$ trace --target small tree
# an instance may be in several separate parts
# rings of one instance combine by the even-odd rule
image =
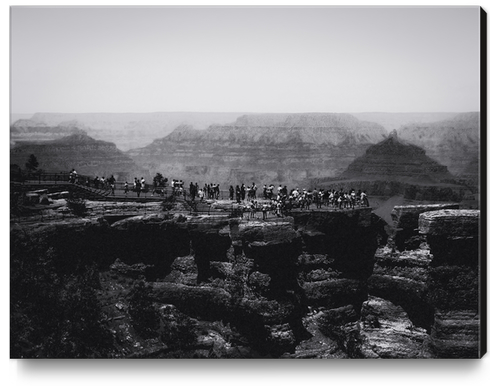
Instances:
[[[155,187],[163,187],[164,185],[168,180],[167,178],[164,178],[162,174],[158,172],[157,172],[154,178],[153,177],[153,182]]]
[[[34,155],[35,154],[31,154],[28,159],[25,165],[28,171],[28,172],[33,173],[37,170],[37,168],[39,165],[39,163]]]

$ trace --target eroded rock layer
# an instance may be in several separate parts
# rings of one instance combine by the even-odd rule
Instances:
[[[379,236],[370,208],[343,211],[293,212],[291,217],[272,217],[267,220],[231,218],[224,214],[220,216],[194,216],[180,209],[163,212],[155,204],[151,214],[141,214],[141,207],[132,206],[133,216],[120,219],[104,216],[104,205],[99,203],[85,218],[68,217],[36,224],[12,225],[11,232],[13,282],[14,286],[14,328],[23,339],[14,341],[15,352],[23,352],[24,342],[43,339],[22,327],[26,322],[24,303],[34,296],[46,307],[55,307],[43,297],[46,290],[29,292],[24,284],[37,271],[44,276],[36,277],[35,286],[44,280],[55,288],[81,277],[94,283],[93,297],[84,298],[84,292],[75,292],[76,307],[84,307],[89,299],[103,299],[104,323],[108,323],[112,344],[104,342],[109,357],[206,357],[380,358],[476,357],[480,354],[478,274],[478,239],[474,234],[479,218],[477,211],[444,210],[434,211],[429,205],[420,216],[419,229],[428,239],[415,250],[400,251],[378,246]],[[62,328],[68,328],[62,313],[54,335]],[[69,287],[60,291],[62,299],[69,299]],[[103,338],[92,343],[100,349]],[[32,348],[24,352],[34,356]],[[414,224],[407,216],[408,227]],[[69,331],[77,336],[78,329]]]
[[[476,210],[446,210],[422,213],[419,218],[419,231],[426,236],[433,258],[429,272],[428,289],[428,297],[435,310],[435,317],[431,332],[431,344],[438,357],[451,358],[467,357],[474,358],[479,357],[481,353],[479,330],[480,314],[480,284],[479,261],[482,257],[480,253],[479,236],[480,211]]]
[[[267,183],[284,184],[291,186],[298,184],[302,185],[311,178],[330,177],[336,175],[369,146],[380,141],[386,133],[383,127],[374,123],[360,121],[348,114],[257,114],[241,116],[233,125],[214,125],[205,130],[196,130],[190,125],[181,125],[168,136],[156,140],[146,147],[132,150],[127,153],[135,162],[151,172],[164,171],[165,175],[188,181],[194,181],[224,183],[239,183],[243,182],[261,184]]]

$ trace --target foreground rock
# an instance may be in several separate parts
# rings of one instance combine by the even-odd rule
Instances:
[[[399,251],[409,250],[413,250],[418,248],[424,239],[420,234],[418,230],[419,214],[426,212],[447,209],[459,209],[459,204],[451,203],[446,204],[416,205],[395,206],[391,213],[394,229],[394,233],[393,240],[396,247]]]
[[[420,214],[419,219],[419,231],[426,236],[433,258],[429,272],[429,281],[428,294],[429,300],[435,310],[435,317],[431,332],[431,344],[437,356],[444,358],[476,358],[480,356],[479,333],[480,318],[479,309],[480,302],[479,245],[479,234],[480,210],[442,210]]]
[[[43,223],[12,225],[11,238],[14,281],[16,308],[26,304],[25,294],[39,293],[39,304],[55,307],[42,295],[48,293],[74,302],[79,308],[88,303],[93,308],[97,299],[102,303],[101,317],[114,341],[111,347],[113,357],[191,357],[388,358],[471,357],[478,355],[479,324],[478,305],[478,259],[472,255],[478,252],[478,240],[474,234],[480,215],[475,211],[443,210],[422,213],[419,227],[428,241],[415,250],[399,252],[388,247],[378,248],[379,237],[369,208],[330,212],[292,212],[291,217],[272,217],[266,220],[233,218],[226,216],[196,216],[178,210],[145,214],[134,212],[128,217],[95,215],[100,208],[94,206],[94,211],[85,218],[65,218]],[[34,286],[46,279],[55,292],[26,290],[24,281],[34,277]],[[69,295],[75,278],[83,278],[83,291]],[[13,323],[22,327],[26,309],[21,308],[14,315],[24,315]],[[55,340],[57,331],[49,335]],[[65,289],[62,283],[72,283]]]

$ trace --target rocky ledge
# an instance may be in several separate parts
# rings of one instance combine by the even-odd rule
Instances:
[[[88,304],[93,312],[84,316],[82,323],[93,320],[88,328],[95,340],[85,339],[83,356],[110,357],[198,357],[381,358],[472,357],[478,354],[478,272],[473,259],[447,259],[440,242],[461,242],[453,233],[445,234],[442,229],[451,229],[449,217],[462,229],[466,242],[457,247],[473,245],[474,216],[462,211],[436,211],[419,215],[430,225],[421,226],[428,241],[415,251],[395,251],[378,245],[379,235],[369,208],[349,211],[292,213],[291,217],[273,217],[266,220],[231,218],[225,214],[218,216],[195,216],[179,210],[164,212],[155,207],[152,213],[135,213],[126,219],[97,215],[95,210],[85,218],[56,219],[40,224],[18,224],[11,227],[13,300],[14,336],[14,356],[51,356],[50,346],[66,357],[71,357],[76,346],[68,347],[58,341],[60,327],[69,338],[77,339],[80,329],[73,330],[64,320],[77,318],[68,313],[72,303],[67,303],[63,312],[45,298],[46,288],[60,288],[61,283],[72,283],[60,293],[61,299],[70,299],[72,289],[78,315]],[[42,331],[21,328],[39,316],[28,303],[35,293],[36,304],[44,304],[52,318]],[[49,329],[58,314],[60,318],[56,332]],[[44,273],[40,279],[24,272]],[[24,342],[37,342],[26,350]],[[43,336],[50,337],[50,345],[43,341]],[[25,291],[33,286],[38,289],[33,292]],[[464,330],[462,322],[472,326]]]

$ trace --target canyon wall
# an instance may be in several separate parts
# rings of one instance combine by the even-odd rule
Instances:
[[[156,138],[162,137],[168,134],[179,125],[184,124],[192,125],[197,129],[204,129],[213,124],[225,124],[233,121],[244,113],[211,113],[189,112],[155,112],[151,113],[35,113],[30,119],[14,122],[11,129],[11,141],[18,141],[29,140],[29,137],[40,139],[44,138],[40,133],[42,127],[63,128],[74,125],[86,131],[88,135],[96,139],[115,143],[118,148],[123,151],[148,145]],[[25,129],[20,132],[16,129],[21,126]]]
[[[14,265],[27,263],[26,256],[42,256],[55,266],[58,273],[68,276],[96,263],[101,276],[107,277],[99,289],[99,294],[112,293],[114,287],[123,289],[121,277],[127,277],[138,289],[142,279],[146,286],[145,304],[162,310],[162,318],[190,318],[197,323],[228,323],[236,334],[239,344],[214,332],[198,339],[207,339],[207,348],[221,356],[311,358],[418,358],[475,357],[481,355],[479,343],[479,267],[478,231],[479,211],[468,211],[418,207],[420,236],[419,245],[399,252],[394,243],[382,246],[382,233],[370,208],[341,211],[309,212],[293,211],[291,217],[274,217],[266,220],[231,218],[225,214],[220,216],[193,216],[179,209],[163,213],[154,206],[153,213],[107,222],[103,206],[94,208],[86,218],[69,218],[38,224],[14,225],[10,231]],[[120,328],[135,322],[127,315],[128,299],[122,296],[103,304],[106,310],[114,308],[116,322],[110,324],[118,337]],[[128,329],[131,338],[149,349],[157,347],[170,355],[160,338],[144,339]],[[412,228],[415,214],[407,208],[407,220],[398,222],[398,227]],[[200,344],[192,343],[186,355],[209,355],[210,351],[202,352]],[[133,347],[128,352],[145,356],[149,353]],[[129,355],[117,352],[115,357]]]
[[[330,177],[345,169],[350,162],[363,153],[369,145],[380,141],[386,133],[382,126],[373,123],[360,121],[348,114],[256,114],[242,116],[232,125],[214,125],[205,130],[196,130],[188,125],[180,126],[166,137],[156,140],[149,146],[129,151],[128,155],[138,164],[152,172],[160,172],[164,175],[186,181],[210,182],[219,183],[223,186],[231,183],[235,184],[243,182],[261,184],[303,185],[313,178]]]

